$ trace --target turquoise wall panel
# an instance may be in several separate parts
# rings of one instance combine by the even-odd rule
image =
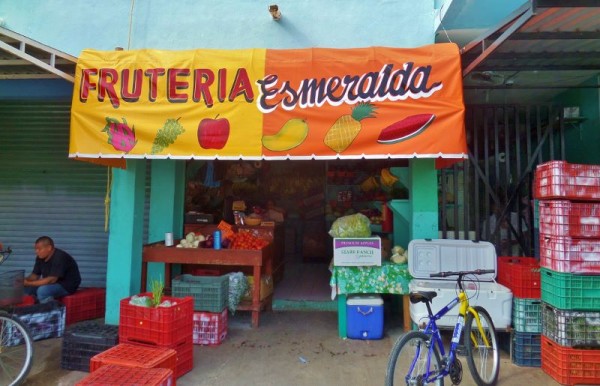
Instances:
[[[373,46],[416,47],[434,42],[434,23],[435,13],[433,0],[403,1],[375,0],[371,1],[347,0],[288,0],[276,1],[283,15],[280,21],[274,21],[267,10],[269,3],[243,0],[181,0],[176,2],[165,0],[143,1],[105,0],[101,2],[62,0],[30,0],[26,1],[0,0],[0,16],[4,21],[4,27],[75,56],[84,48],[111,50],[118,46],[128,49],[145,48],[168,49],[221,48],[253,48],[352,47]]]

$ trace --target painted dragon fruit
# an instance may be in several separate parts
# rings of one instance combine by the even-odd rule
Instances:
[[[125,152],[127,153],[132,150],[137,143],[134,127],[129,127],[125,118],[122,118],[122,122],[119,122],[116,118],[106,117],[106,125],[102,131],[108,133],[108,143],[112,145],[116,150]]]

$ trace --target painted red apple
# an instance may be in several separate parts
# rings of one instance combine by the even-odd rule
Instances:
[[[229,121],[225,118],[218,118],[218,114],[216,118],[203,118],[199,124],[197,133],[199,145],[205,149],[223,149],[228,140],[230,132],[230,126]]]

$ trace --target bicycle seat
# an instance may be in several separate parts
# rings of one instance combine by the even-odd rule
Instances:
[[[433,298],[437,297],[437,292],[433,291],[418,291],[416,292],[412,292],[409,294],[409,298],[411,302],[411,303],[415,304],[421,302],[425,303],[427,302],[431,302]]]

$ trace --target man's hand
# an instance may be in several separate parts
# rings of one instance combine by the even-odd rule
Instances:
[[[47,278],[36,279],[38,278],[33,279],[29,278],[33,275],[29,275],[31,276],[27,278],[24,281],[24,286],[37,287],[44,285],[57,283],[56,282],[58,281],[58,277],[53,276],[45,277]]]

